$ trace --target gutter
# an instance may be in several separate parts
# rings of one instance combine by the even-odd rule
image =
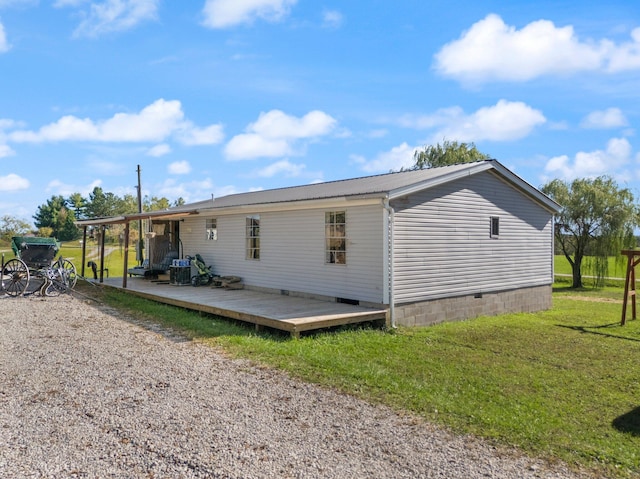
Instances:
[[[388,213],[388,257],[389,291],[389,310],[391,326],[394,330],[397,328],[395,314],[394,274],[394,215],[395,213],[393,207],[390,206],[388,197],[383,200],[383,207]]]

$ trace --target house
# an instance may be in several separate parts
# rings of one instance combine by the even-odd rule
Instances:
[[[389,322],[395,325],[414,326],[512,312],[530,312],[550,308],[553,277],[553,217],[560,206],[495,160],[490,160],[429,169],[407,171],[293,187],[236,194],[181,206],[164,211],[121,217],[116,221],[138,221],[142,216],[149,221],[149,231],[181,250],[179,256],[200,254],[219,276],[241,276],[246,288],[271,292],[389,309]]]

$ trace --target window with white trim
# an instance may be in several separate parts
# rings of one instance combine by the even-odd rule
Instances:
[[[246,217],[246,259],[256,260],[260,259],[260,215],[252,215]]]
[[[210,219],[206,219],[206,228],[207,240],[215,241],[218,239],[217,234],[217,219],[215,218],[208,218]]]
[[[331,212],[325,212],[325,262],[328,264],[346,264],[346,211],[333,211]]]

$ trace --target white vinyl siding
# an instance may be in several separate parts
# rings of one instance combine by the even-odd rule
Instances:
[[[338,210],[316,209],[260,213],[260,261],[245,261],[245,215],[238,214],[228,215],[216,213],[218,236],[218,241],[205,241],[200,233],[206,221],[202,216],[186,218],[181,229],[181,238],[185,247],[185,254],[200,253],[207,263],[212,264],[215,274],[240,276],[247,285],[380,303],[384,302],[384,241],[383,232],[384,214],[381,205],[341,208],[346,213],[348,234],[347,243],[348,259],[345,265],[326,264],[325,239],[325,212]]]
[[[400,303],[550,284],[552,276],[552,234],[552,215],[538,204],[489,172],[485,172],[439,186],[391,203],[395,210],[394,274],[395,300]],[[490,236],[491,217],[499,218],[499,240]]]

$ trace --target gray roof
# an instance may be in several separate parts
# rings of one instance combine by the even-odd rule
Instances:
[[[465,176],[489,170],[494,171],[528,195],[552,211],[558,211],[558,205],[538,190],[514,174],[494,159],[479,162],[460,164],[436,168],[404,171],[371,176],[291,187],[257,191],[230,195],[185,205],[172,210],[185,210],[196,209],[203,212],[203,210],[253,205],[258,205],[337,198],[377,197],[393,199]]]
[[[127,222],[137,219],[168,219],[220,209],[256,205],[268,205],[328,199],[336,199],[375,198],[392,199],[400,197],[460,178],[486,171],[493,172],[551,212],[556,213],[561,209],[558,204],[495,160],[482,161],[420,170],[413,170],[335,181],[299,186],[250,192],[230,195],[183,205],[165,210],[126,215],[121,217],[89,219],[75,222],[80,226]]]

